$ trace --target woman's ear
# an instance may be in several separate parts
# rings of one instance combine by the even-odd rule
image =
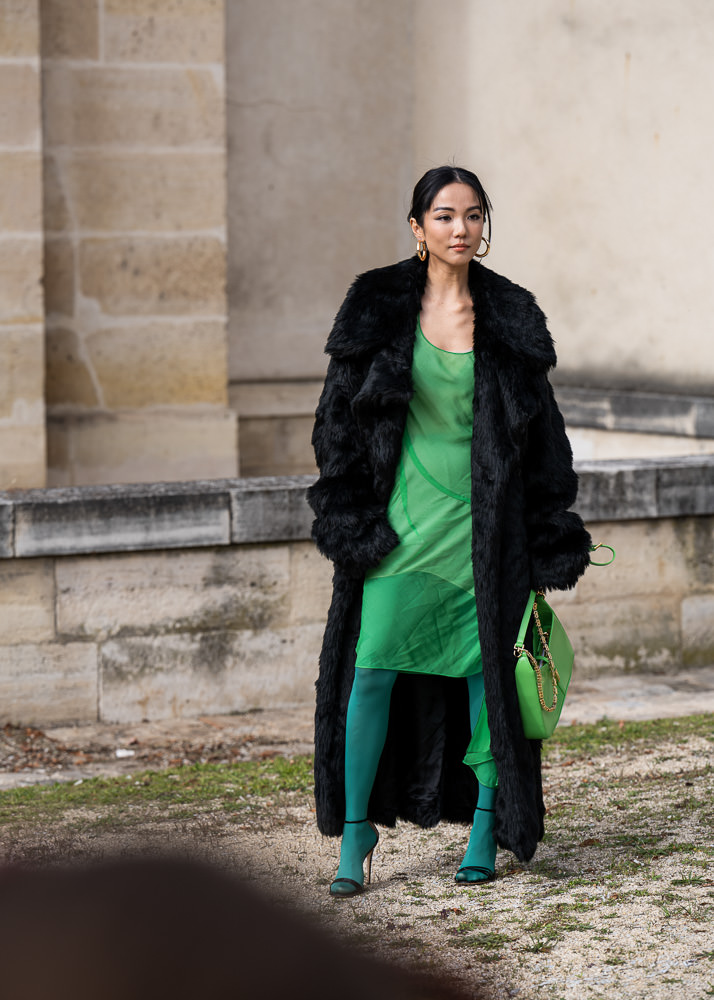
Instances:
[[[422,227],[417,223],[416,219],[412,217],[409,221],[414,235],[418,240],[424,240],[424,232]]]

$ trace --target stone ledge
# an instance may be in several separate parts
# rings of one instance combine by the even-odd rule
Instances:
[[[0,558],[11,558],[14,554],[14,506],[11,500],[3,499],[0,502]]]
[[[312,517],[304,492],[314,479],[313,475],[133,485],[117,485],[6,492],[0,494],[0,558],[52,556],[309,540]],[[581,482],[577,510],[587,522],[714,515],[714,456],[694,456],[681,458],[576,463]]]
[[[231,541],[235,544],[309,539],[313,515],[305,499],[305,490],[314,482],[315,476],[266,477],[238,480],[231,492]]]
[[[623,520],[714,515],[714,455],[659,459],[619,460],[575,463],[580,481],[576,508],[586,521]]]
[[[567,425],[575,427],[704,438],[714,437],[714,398],[651,392],[598,389],[564,385],[554,385],[556,396]]]
[[[0,558],[18,558],[229,545],[239,543],[309,539],[311,516],[303,495],[313,476],[242,480],[236,479],[170,483],[61,488],[0,493]]]

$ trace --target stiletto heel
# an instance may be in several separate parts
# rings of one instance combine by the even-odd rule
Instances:
[[[474,885],[475,884],[483,884],[495,880],[495,868],[492,869],[476,865],[464,865],[458,869],[454,879],[457,883]],[[496,813],[494,809],[485,808],[477,805],[475,810],[493,814]],[[473,872],[484,877],[472,879],[466,873]],[[463,877],[458,877],[463,873]]]
[[[379,833],[374,823],[367,819],[361,820],[345,820],[345,825],[368,823],[376,837],[373,845],[362,858],[362,866],[367,862],[367,871],[366,878],[363,871],[363,883],[348,877],[336,877],[330,885],[330,895],[336,898],[349,898],[364,891],[364,884],[371,884],[371,871],[373,854],[379,840]]]

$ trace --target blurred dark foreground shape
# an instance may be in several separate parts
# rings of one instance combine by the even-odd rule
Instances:
[[[343,946],[297,913],[285,909],[218,870],[193,861],[136,859],[72,869],[28,870],[7,868],[0,873],[0,995],[3,1000],[204,1000],[244,998],[256,1000],[461,1000],[479,996],[471,989],[464,993],[442,981],[407,973]]]

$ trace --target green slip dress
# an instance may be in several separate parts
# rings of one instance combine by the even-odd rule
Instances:
[[[482,668],[471,556],[471,446],[473,419],[474,352],[454,353],[436,347],[425,338],[418,321],[412,369],[414,391],[407,417],[400,461],[388,507],[388,517],[401,542],[365,577],[360,634],[357,646],[356,667],[464,678],[481,673]],[[484,697],[465,760],[475,771],[479,781],[494,788],[498,781],[492,757]]]

